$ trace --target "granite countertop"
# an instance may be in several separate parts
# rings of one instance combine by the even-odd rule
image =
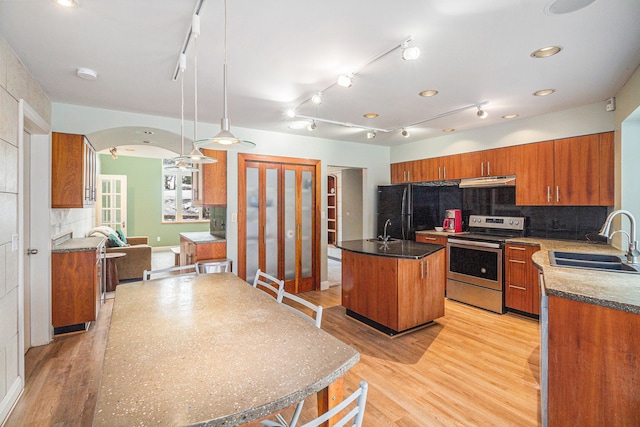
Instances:
[[[54,253],[79,252],[88,251],[94,251],[104,244],[106,238],[102,237],[86,237],[84,238],[75,238],[69,239],[55,246],[53,246],[51,252]]]
[[[544,279],[544,290],[546,294],[602,306],[633,313],[640,314],[640,274],[600,271],[574,268],[551,266],[549,259],[549,250],[555,250],[575,252],[623,255],[623,252],[609,245],[597,244],[574,241],[566,241],[528,237],[522,238],[509,239],[506,243],[513,243],[531,245],[539,245],[541,250],[532,255],[533,264],[543,271]]]
[[[290,406],[330,385],[359,361],[359,352],[291,311],[270,296],[229,272],[168,278],[124,284],[117,287],[93,426],[136,425],[184,425],[237,426],[256,420]]]
[[[387,243],[377,242],[372,242],[368,240],[339,241],[335,246],[341,249],[352,252],[370,255],[400,258],[416,259],[420,259],[430,255],[444,248],[442,245],[425,243],[419,243],[414,241],[404,240],[392,241]]]
[[[217,243],[226,242],[226,239],[221,237],[215,236],[206,231],[204,232],[183,232],[179,233],[180,236],[185,238],[196,244],[200,244]]]

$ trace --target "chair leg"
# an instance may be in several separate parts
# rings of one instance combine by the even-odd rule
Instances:
[[[299,418],[304,404],[304,400],[297,404],[294,414],[290,422],[288,422],[283,418],[281,414],[276,414],[276,418],[280,424],[281,427],[296,427]]]

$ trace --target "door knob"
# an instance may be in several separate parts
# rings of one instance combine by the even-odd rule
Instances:
[[[27,255],[34,255],[38,253],[38,249],[27,249]]]

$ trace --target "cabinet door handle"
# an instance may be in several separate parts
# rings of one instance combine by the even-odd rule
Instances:
[[[525,251],[525,248],[524,247],[520,247],[510,246],[509,248],[510,250],[514,250]]]
[[[512,288],[520,290],[526,291],[526,289],[527,288],[518,286],[512,285],[510,283],[509,287]]]
[[[441,177],[441,169],[442,168],[438,167],[438,178],[440,181]]]
[[[436,239],[435,237],[431,237],[423,236],[422,239],[423,240],[435,241]]]
[[[481,176],[484,176],[484,162],[481,162]]]
[[[547,186],[547,200],[550,204],[551,199],[550,190],[550,186]]]
[[[446,179],[446,167],[447,166],[443,167],[443,179],[447,180]]]
[[[560,201],[559,192],[559,186],[556,186],[556,202],[559,202]]]
[[[523,264],[525,264],[525,261],[518,260],[514,260],[510,259],[509,262]]]
[[[420,261],[421,275],[421,279],[425,278],[424,277],[424,262],[422,261]]]
[[[490,163],[491,162],[487,161],[487,176],[490,176],[491,175],[490,170]]]
[[[403,171],[403,180],[405,183],[407,179],[406,178],[406,171]]]
[[[410,172],[412,171],[407,171],[408,181],[412,181],[411,180]]]

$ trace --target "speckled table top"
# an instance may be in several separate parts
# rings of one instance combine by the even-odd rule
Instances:
[[[555,240],[534,238],[509,239],[508,243],[515,243],[540,245],[541,250],[533,254],[532,259],[534,264],[543,271],[544,281],[544,287],[547,294],[603,306],[633,313],[640,314],[640,274],[609,272],[572,268],[552,266],[549,260],[549,250],[555,250],[575,252],[623,255],[623,252],[609,245],[591,244],[584,242]]]
[[[94,420],[95,426],[181,425],[236,426],[262,417],[287,407],[328,386],[359,361],[358,352],[276,302],[273,298],[230,273],[219,273],[162,279],[121,285],[117,287],[105,358],[103,374]]]

